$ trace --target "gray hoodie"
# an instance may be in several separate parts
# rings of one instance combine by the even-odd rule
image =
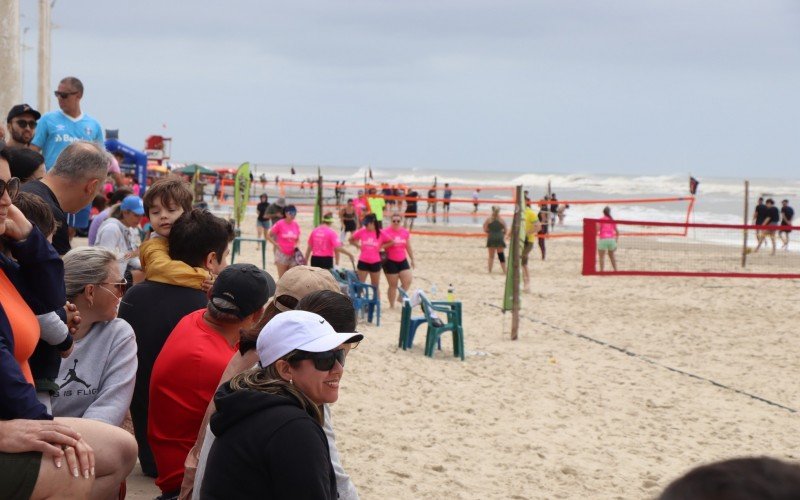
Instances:
[[[84,337],[75,341],[73,352],[68,358],[62,360],[57,380],[60,389],[52,396],[53,416],[80,417],[98,420],[117,426],[121,425],[130,405],[134,388],[137,365],[137,348],[133,328],[124,320],[117,318],[108,322],[96,322]]]

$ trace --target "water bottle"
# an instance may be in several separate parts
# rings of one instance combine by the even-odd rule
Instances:
[[[448,288],[447,291],[447,301],[449,302],[453,302],[455,301],[454,288],[453,284],[451,283]]]
[[[436,294],[438,289],[435,283],[434,282],[431,286],[430,291],[431,297],[434,297]]]

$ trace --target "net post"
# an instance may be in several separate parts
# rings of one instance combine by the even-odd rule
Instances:
[[[596,229],[596,220],[592,219],[583,219],[583,264],[582,275],[593,275],[597,274],[596,267],[596,257],[597,253],[596,248],[597,245],[596,240],[597,227]]]
[[[745,226],[748,224],[749,202],[749,181],[745,179],[744,184],[744,204],[743,223]],[[742,268],[746,268],[747,253],[747,249],[748,231],[745,227],[743,230],[743,240],[742,257],[741,264]]]
[[[520,246],[521,241],[520,238],[522,210],[521,207],[524,202],[522,198],[522,185],[516,186],[515,199],[515,210],[512,223],[511,238],[510,265],[509,270],[512,274],[512,311],[511,340],[517,340],[518,336],[519,320],[520,300],[519,293],[521,257]]]

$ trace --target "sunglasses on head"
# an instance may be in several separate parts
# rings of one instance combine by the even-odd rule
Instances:
[[[7,181],[0,179],[0,197],[7,192],[12,200],[14,199],[19,191],[20,183],[20,179],[16,177],[12,177]]]
[[[346,355],[346,350],[342,348],[339,349],[317,353],[302,351],[291,357],[291,361],[296,361],[308,359],[313,361],[315,369],[322,371],[330,371],[335,365],[336,360],[344,367]]]
[[[28,128],[35,129],[37,125],[37,121],[35,120],[25,121],[27,120],[16,120],[15,122],[17,126],[24,129],[24,128]]]
[[[55,91],[54,94],[57,98],[64,99],[68,98],[71,94],[72,95],[79,93],[77,91],[73,92],[65,92]]]

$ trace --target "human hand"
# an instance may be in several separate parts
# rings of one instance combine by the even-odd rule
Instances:
[[[33,451],[37,451],[52,457],[57,468],[61,467],[65,457],[72,474],[77,477],[79,469],[83,468],[84,474],[87,478],[89,473],[94,474],[94,453],[78,432],[67,425],[49,420],[33,420],[18,419],[7,421],[0,421],[0,451],[8,453],[19,453]]]
[[[74,342],[72,343],[68,349],[59,353],[61,358],[64,359],[68,358],[71,354],[74,348]]]
[[[67,320],[67,325],[71,334],[75,334],[79,325],[81,321],[80,313],[76,305],[67,301],[64,307],[66,312]]]
[[[209,277],[204,280],[201,285],[201,290],[204,292],[208,293],[211,289],[213,285],[214,281],[213,277]]]
[[[1,234],[12,240],[19,241],[23,240],[28,237],[33,227],[18,208],[12,204],[9,206],[5,222],[5,226],[0,233]]]

